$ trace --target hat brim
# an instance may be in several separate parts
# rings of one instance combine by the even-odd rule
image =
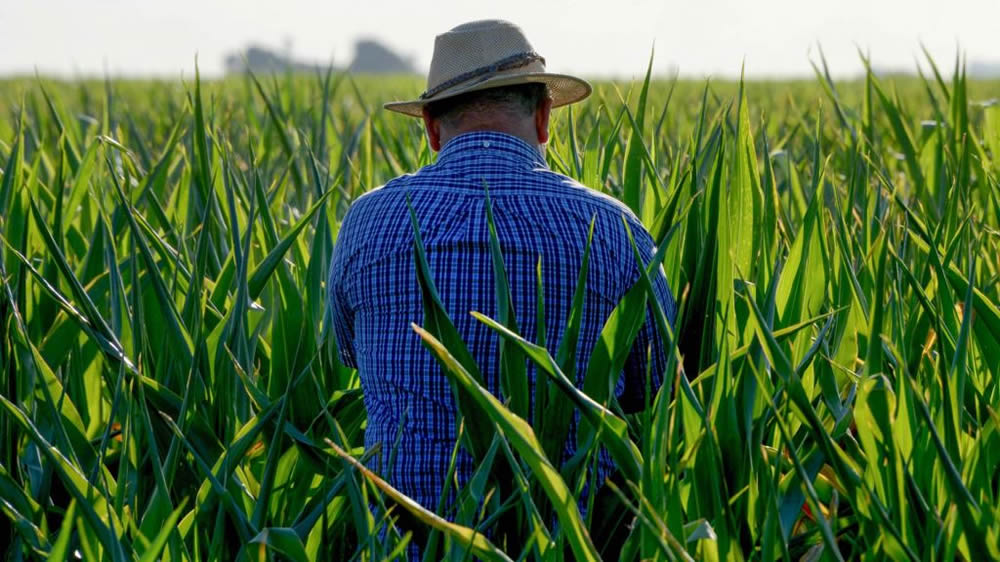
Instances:
[[[569,75],[540,72],[496,76],[467,85],[459,85],[430,98],[407,101],[388,102],[383,105],[385,109],[414,117],[422,117],[423,109],[427,104],[464,94],[497,87],[529,83],[542,83],[547,85],[549,94],[552,100],[552,107],[559,107],[580,101],[589,96],[592,91],[591,85],[585,80]]]

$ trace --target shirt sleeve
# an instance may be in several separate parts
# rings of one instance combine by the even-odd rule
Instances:
[[[625,413],[633,413],[645,409],[647,385],[650,393],[649,398],[650,404],[663,382],[669,349],[668,334],[659,334],[655,317],[656,312],[652,302],[647,301],[646,319],[635,340],[624,367],[624,389],[617,399]],[[675,324],[676,305],[661,264],[658,264],[650,277],[656,301],[672,330]],[[643,263],[639,265],[647,268],[654,257],[656,249],[650,235],[638,223],[630,226]],[[635,271],[634,281],[638,283],[639,273]]]
[[[348,270],[353,241],[348,213],[343,222],[336,241],[331,261],[328,282],[328,294],[333,330],[340,360],[345,366],[357,368],[354,345],[354,311],[348,299],[348,292],[346,284],[354,277]]]

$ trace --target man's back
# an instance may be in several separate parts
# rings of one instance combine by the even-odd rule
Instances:
[[[423,306],[413,258],[413,235],[407,203],[408,197],[417,216],[433,279],[443,303],[479,367],[489,390],[500,397],[498,374],[498,336],[468,313],[475,310],[496,318],[497,308],[485,204],[488,189],[519,329],[524,338],[536,341],[537,265],[541,260],[547,348],[554,353],[563,335],[592,219],[595,224],[578,352],[578,380],[608,316],[638,277],[638,268],[621,218],[625,216],[644,262],[653,254],[653,241],[625,206],[548,169],[538,151],[517,137],[495,132],[470,132],[454,138],[442,148],[438,161],[414,174],[400,177],[357,200],[343,221],[331,266],[330,293],[335,329],[344,362],[359,369],[368,415],[366,449],[381,443],[381,455],[369,464],[399,489],[426,507],[436,507],[455,441],[456,408],[447,377],[410,327],[410,323],[423,324]],[[641,404],[646,372],[644,357],[650,345],[653,349],[653,389],[659,387],[664,355],[651,320],[647,319],[615,391],[624,404]],[[659,302],[672,322],[675,305],[661,273],[653,281]],[[457,473],[461,483],[472,473],[471,458],[463,452],[459,455]],[[601,472],[609,471],[609,462],[603,462]]]

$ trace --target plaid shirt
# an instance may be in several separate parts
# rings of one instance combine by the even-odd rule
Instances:
[[[398,489],[431,510],[437,506],[455,442],[457,409],[448,379],[409,323],[423,324],[423,306],[414,263],[413,234],[406,200],[409,195],[418,220],[432,276],[443,303],[481,370],[488,391],[500,397],[498,335],[468,314],[477,310],[495,319],[497,308],[483,185],[487,184],[520,334],[531,341],[536,341],[537,260],[541,257],[547,346],[554,355],[566,326],[592,218],[596,217],[578,351],[578,386],[606,319],[638,277],[637,265],[621,217],[625,217],[646,263],[654,253],[654,241],[626,206],[549,169],[538,149],[510,135],[494,132],[471,132],[452,139],[440,152],[436,163],[400,177],[356,199],[343,220],[332,259],[329,286],[333,322],[342,362],[358,369],[367,410],[366,449],[381,443],[381,453],[368,464]],[[653,322],[648,316],[615,390],[623,403],[641,404],[646,377],[645,352],[652,345],[654,388],[660,387],[665,356]],[[656,294],[670,322],[674,322],[675,304],[662,272],[654,280]],[[472,457],[463,450],[457,461],[457,478],[463,484],[474,470]],[[597,475],[601,482],[613,467],[605,452]],[[572,429],[563,459],[552,459],[555,465],[569,457],[576,441]],[[535,369],[529,364],[528,376],[533,384]]]

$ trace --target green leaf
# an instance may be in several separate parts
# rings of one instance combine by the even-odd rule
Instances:
[[[444,345],[429,332],[413,324],[412,329],[420,336],[424,343],[446,367],[446,373],[457,385],[466,390],[479,407],[508,439],[530,468],[535,477],[548,496],[551,502],[577,560],[598,560],[599,556],[584,525],[574,498],[559,473],[547,458],[531,427],[521,418],[512,413],[474,379]]]
[[[284,557],[297,562],[308,562],[310,559],[306,553],[305,548],[299,536],[295,533],[293,529],[285,528],[270,527],[264,529],[249,542],[252,544],[257,544]]]
[[[501,388],[512,412],[525,419],[528,415],[531,397],[525,363],[523,354],[506,340],[501,338],[499,353]],[[492,202],[489,196],[488,186],[484,183],[485,203],[496,292],[498,316],[500,323],[512,331],[517,332],[516,310],[513,303],[505,269],[503,256],[492,209]]]
[[[645,170],[645,164],[642,157],[646,151],[643,139],[643,131],[645,120],[646,107],[653,62],[653,52],[651,51],[644,80],[642,84],[637,107],[635,113],[636,119],[632,123],[632,127],[626,148],[624,168],[623,201],[637,216],[643,217],[642,203],[643,199],[643,185],[642,181]]]
[[[187,503],[187,498],[184,498],[173,512],[168,516],[160,530],[140,559],[140,562],[153,562],[160,559],[163,551],[171,534],[177,531],[176,524]]]
[[[424,325],[428,331],[447,345],[465,370],[478,384],[482,384],[482,377],[475,361],[448,315],[437,292],[426,256],[415,212],[408,199],[408,204],[414,236],[414,256],[417,269],[417,278],[421,289],[424,312]],[[494,432],[493,424],[475,404],[474,397],[469,395],[469,391],[461,386],[452,386],[461,417],[458,423],[464,423],[466,427],[464,434],[469,451],[477,461],[481,461],[487,451]]]
[[[561,392],[573,402],[582,415],[598,432],[601,443],[607,446],[618,468],[623,471],[626,478],[634,482],[639,482],[639,467],[642,463],[642,456],[637,446],[629,439],[626,423],[588,395],[576,388],[572,382],[560,370],[555,360],[544,347],[533,344],[522,338],[503,325],[488,318],[474,311],[473,316],[501,335],[503,339],[510,341],[519,346],[525,353],[541,370],[552,378]]]
[[[329,439],[325,439],[326,443],[333,448],[334,452],[343,459],[351,466],[360,472],[380,490],[401,506],[411,513],[421,522],[448,535],[462,544],[472,552],[485,560],[510,561],[509,557],[495,546],[480,532],[450,522],[433,513],[397,490],[363,465]]]

